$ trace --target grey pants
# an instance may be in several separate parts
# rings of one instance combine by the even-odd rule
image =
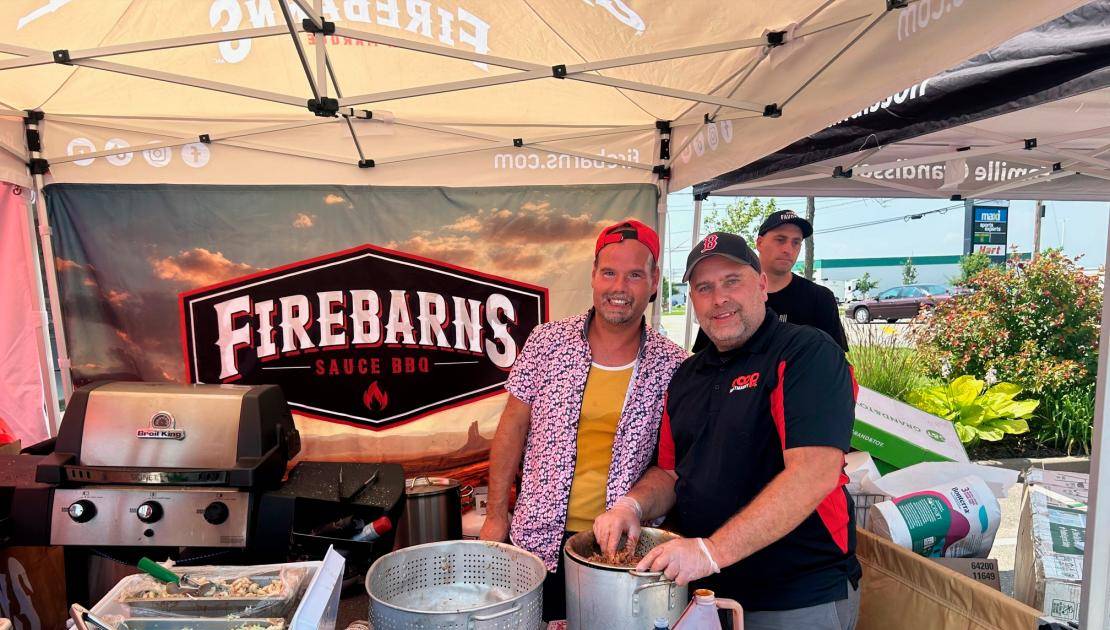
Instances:
[[[849,597],[845,599],[805,608],[781,611],[762,611],[744,612],[744,630],[779,630],[794,629],[817,630],[854,630],[858,617],[860,598],[858,589],[848,584]]]

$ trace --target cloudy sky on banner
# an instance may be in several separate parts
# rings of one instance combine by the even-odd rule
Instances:
[[[443,192],[430,189],[415,193],[365,193],[354,189],[292,188],[167,193],[165,188],[111,195],[101,187],[55,187],[50,202],[58,232],[57,267],[60,275],[73,358],[77,380],[132,374],[152,379],[183,379],[179,322],[178,293],[270,268],[369,243],[550,288],[553,318],[586,307],[594,238],[601,227],[629,215],[649,221],[655,204],[652,187],[613,187],[597,195],[580,190],[482,191]]]

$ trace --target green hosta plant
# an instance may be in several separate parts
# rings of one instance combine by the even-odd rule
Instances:
[[[920,388],[910,392],[907,397],[908,403],[929,413],[952,421],[960,439],[965,445],[973,445],[980,440],[999,441],[1007,434],[1021,434],[1029,431],[1028,419],[1040,404],[1038,400],[1014,400],[1023,388],[1012,383],[1002,382],[986,388],[986,383],[969,375],[959,377],[945,385]]]

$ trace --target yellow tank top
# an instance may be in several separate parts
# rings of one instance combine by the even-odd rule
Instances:
[[[615,435],[635,364],[618,367],[606,367],[593,363],[590,370],[583,397],[582,408],[577,437],[577,455],[575,471],[570,494],[566,527],[567,531],[583,531],[592,528],[593,520],[605,510],[606,489]]]

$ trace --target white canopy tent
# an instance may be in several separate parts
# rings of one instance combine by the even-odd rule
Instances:
[[[621,0],[509,0],[481,3],[464,0],[9,0],[0,7],[0,179],[33,188],[51,318],[62,320],[51,237],[42,189],[51,183],[314,184],[457,186],[656,183],[661,191],[657,227],[665,230],[665,194],[748,163],[846,117],[879,99],[1083,4],[1083,0],[794,0],[730,3],[696,0],[674,3]],[[59,326],[56,345],[63,376],[61,398],[71,393],[66,337]],[[44,335],[43,366],[53,352]]]

